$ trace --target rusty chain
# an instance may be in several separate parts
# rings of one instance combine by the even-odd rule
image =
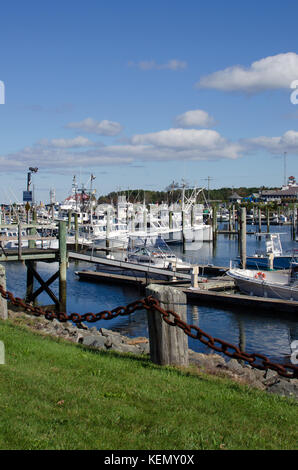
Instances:
[[[275,370],[279,375],[289,379],[298,378],[298,366],[290,364],[281,364],[272,362],[264,355],[256,353],[247,353],[241,350],[236,346],[220,339],[213,337],[195,325],[190,325],[183,321],[177,313],[171,310],[164,310],[160,305],[159,301],[152,296],[137,300],[125,306],[119,306],[111,310],[107,310],[96,313],[88,312],[84,314],[72,313],[68,315],[66,312],[56,312],[44,310],[40,307],[35,307],[26,302],[22,299],[14,296],[11,292],[7,291],[0,285],[0,295],[14,305],[22,308],[26,311],[30,311],[35,316],[39,316],[43,315],[46,319],[51,321],[55,319],[61,322],[72,321],[77,327],[87,329],[81,324],[84,322],[94,323],[100,320],[109,320],[121,316],[130,315],[138,310],[157,311],[161,315],[163,320],[170,326],[176,326],[182,329],[186,335],[199,341],[213,350],[233,358],[247,362],[253,367],[262,370]]]

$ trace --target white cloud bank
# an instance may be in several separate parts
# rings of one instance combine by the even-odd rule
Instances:
[[[196,110],[191,110],[184,113],[176,117],[175,122],[176,126],[182,128],[193,128],[200,127],[202,128],[207,127],[212,127],[215,123],[214,119],[207,112],[203,110],[198,109]]]
[[[248,149],[252,150],[256,149],[260,149],[265,150],[270,153],[274,155],[283,155],[284,151],[294,155],[298,155],[298,131],[290,130],[285,132],[282,136],[272,137],[261,136],[259,137],[249,139],[245,139],[242,141],[244,146]]]
[[[132,135],[125,143],[118,142],[113,145],[105,145],[99,142],[94,142],[83,136],[77,136],[73,138],[43,139],[32,145],[15,152],[0,156],[0,170],[5,171],[24,171],[29,166],[36,166],[42,170],[47,171],[85,167],[94,168],[99,166],[124,165],[130,165],[142,162],[203,161],[225,159],[234,160],[246,155],[260,151],[275,155],[283,155],[284,151],[298,156],[298,131],[289,130],[282,135],[273,137],[263,136],[235,141],[229,140],[213,129],[200,129],[179,127],[162,130],[156,132]],[[211,118],[208,114],[187,112],[177,118],[183,125],[198,124]],[[91,125],[88,119],[77,124],[87,123]]]
[[[105,145],[91,141],[81,136],[71,139],[44,139],[15,153],[0,156],[0,169],[6,171],[24,170],[29,164],[46,170],[87,166],[91,167],[113,165],[130,164],[147,161],[167,161],[190,160],[195,161],[200,160],[235,159],[241,156],[242,146],[238,143],[230,142],[214,130],[206,129],[190,129],[174,128],[153,133],[135,135],[130,138],[126,144]]]
[[[42,146],[46,146],[56,148],[73,148],[92,147],[99,144],[92,141],[85,137],[81,136],[77,136],[77,137],[70,139],[64,139],[64,138],[48,140],[49,139],[43,139],[38,142],[38,145]]]
[[[107,120],[97,121],[89,117],[79,122],[72,122],[66,125],[66,128],[75,129],[85,132],[105,136],[115,136],[121,133],[123,129],[123,126],[117,122]]]
[[[204,88],[215,89],[225,91],[237,91],[249,93],[255,93],[267,90],[290,88],[292,81],[298,79],[298,55],[293,52],[289,52],[270,56],[254,62],[248,67],[237,65],[224,69],[202,77],[196,85],[199,88]]]

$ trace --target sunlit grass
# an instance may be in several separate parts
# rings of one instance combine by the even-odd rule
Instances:
[[[97,352],[72,343],[35,334],[23,327],[1,321],[0,326],[0,340],[4,341],[6,352],[6,365],[0,365],[0,449],[127,449],[296,449],[298,440],[297,427],[298,410],[297,402],[246,387],[225,379],[199,374],[194,368],[186,371],[168,367],[159,367],[151,363],[148,358],[129,355],[121,355],[114,352]]]

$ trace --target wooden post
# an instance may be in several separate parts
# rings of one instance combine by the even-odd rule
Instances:
[[[34,289],[34,278],[32,270],[28,267],[32,265],[35,270],[36,263],[34,261],[30,260],[26,260],[25,262],[27,269],[27,276],[26,295],[26,301],[31,301],[28,299],[30,299],[33,293]]]
[[[241,240],[240,253],[242,269],[246,269],[246,208],[244,207],[242,208],[241,209],[241,222],[240,226]]]
[[[66,236],[66,221],[59,221],[59,305],[60,311],[66,311],[66,293],[67,271],[67,259]]]
[[[181,214],[182,218],[182,236],[183,250],[183,254],[185,251],[185,245],[186,241],[185,234],[185,212],[183,209]]]
[[[109,236],[110,238],[110,225],[111,227],[110,220],[110,211],[108,208],[107,212],[107,216],[106,233],[106,248],[109,249],[110,245]],[[108,250],[107,253],[108,255]]]
[[[169,228],[172,229],[173,229],[173,211],[169,211]]]
[[[236,229],[235,214],[235,205],[233,205],[232,208],[232,230],[235,231]]]
[[[21,223],[19,223],[18,226],[18,259],[21,260],[22,258],[22,250],[21,233]]]
[[[232,211],[230,207],[229,210],[229,220],[228,231],[231,232],[232,230]]]
[[[199,267],[197,266],[193,266],[192,270],[191,281],[191,286],[194,288],[198,288],[198,281]]]
[[[267,227],[267,233],[270,233],[270,214],[268,206],[266,209]]]
[[[217,206],[214,204],[212,208],[212,226],[213,238],[213,242],[216,242],[217,232]]]
[[[162,319],[162,315],[157,311],[149,311],[147,314],[149,331],[150,353],[151,360],[156,364],[163,365],[173,365],[188,366],[189,362],[188,353],[188,337],[181,328],[169,325]],[[179,315],[182,321],[187,321],[186,308],[186,295],[175,287],[151,284],[146,289],[146,295],[152,295],[159,300],[161,307],[165,310],[173,310]]]
[[[296,206],[294,203],[294,206],[292,214],[292,239],[295,240],[296,238]]]
[[[75,252],[78,252],[78,229],[79,231],[78,226],[78,213],[76,213],[74,214],[75,224]]]
[[[8,318],[7,301],[6,299],[2,298],[2,296],[0,296],[0,319],[5,320]],[[0,265],[0,283],[4,290],[6,290],[6,271],[4,266],[2,265]]]
[[[69,231],[71,227],[71,223],[72,213],[71,208],[69,211],[68,209],[68,229]]]
[[[260,234],[262,232],[262,228],[261,217],[262,215],[260,207],[258,209],[258,228],[259,226],[258,230]],[[261,240],[261,236],[259,236],[259,240]]]

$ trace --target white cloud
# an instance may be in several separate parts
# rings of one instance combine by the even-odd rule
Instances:
[[[140,61],[136,63],[132,61],[131,60],[128,64],[129,66],[136,67],[140,69],[145,71],[150,70],[170,70],[175,71],[179,70],[184,69],[187,67],[187,63],[188,62],[175,59],[172,59],[167,62],[162,64],[158,64],[155,60],[141,61]]]
[[[77,148],[88,147],[93,146],[98,144],[91,141],[87,138],[82,136],[78,136],[72,139],[64,139],[64,138],[48,140],[49,139],[43,139],[38,142],[39,145],[57,148]]]
[[[241,147],[239,144],[230,142],[214,130],[202,129],[198,130],[194,129],[183,129],[179,128],[160,131],[155,133],[136,135],[131,138],[132,145],[140,145],[147,146],[147,152],[150,148],[155,154],[160,151],[160,156],[165,155],[171,155],[172,159],[180,159],[182,158],[194,160],[198,160],[224,158],[234,159],[240,157]]]
[[[298,131],[290,130],[285,132],[282,136],[274,137],[270,137],[262,136],[254,138],[242,140],[247,149],[263,149],[275,155],[283,155],[284,152],[289,152],[287,153],[298,155]]]
[[[254,62],[248,67],[237,65],[224,69],[202,77],[196,84],[198,88],[207,88],[225,91],[238,91],[250,93],[255,93],[266,90],[286,88],[290,88],[292,80],[298,79],[298,55],[293,52],[289,52],[270,56]]]
[[[83,120],[78,122],[73,122],[66,125],[67,128],[76,129],[89,133],[106,136],[114,136],[119,134],[124,128],[117,122],[107,120],[97,121],[91,118],[87,118]]]
[[[162,130],[155,133],[135,135],[126,143],[111,145],[99,145],[88,140],[80,136],[74,139],[54,139],[50,140],[44,139],[31,146],[26,147],[16,152],[0,156],[0,170],[5,171],[23,171],[29,166],[36,166],[43,170],[55,170],[71,168],[134,164],[146,161],[175,161],[183,160],[187,161],[229,159],[240,158],[243,146],[236,142],[230,142],[214,130],[202,129],[180,129]],[[79,147],[89,147],[83,150]]]
[[[212,127],[215,123],[214,119],[204,110],[196,109],[198,110],[191,110],[184,113],[176,117],[175,124],[179,127],[183,128],[202,127]]]

